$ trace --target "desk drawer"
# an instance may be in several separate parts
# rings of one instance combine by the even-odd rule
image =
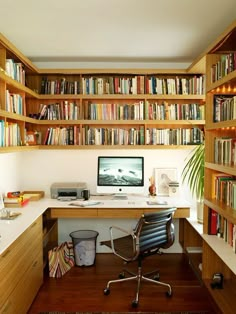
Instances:
[[[50,209],[51,213],[51,218],[96,218],[97,216],[97,209],[95,208],[52,208]]]
[[[104,209],[100,209],[99,207],[98,212],[98,217],[101,218],[140,218],[141,214],[142,216],[143,210],[141,209],[136,209],[118,208],[120,209],[115,208],[109,209],[110,208]]]
[[[34,298],[43,282],[43,274],[42,270],[43,266],[43,262],[42,253],[41,254],[35,255],[30,266],[24,274],[23,276],[9,296],[5,301],[0,309],[0,313],[9,314],[25,314],[28,310],[33,301]]]
[[[41,216],[4,252],[0,255],[0,304],[4,304],[6,300],[12,292],[15,287],[22,278],[27,270],[32,264],[34,260],[34,256],[37,254],[42,253],[42,221]]]

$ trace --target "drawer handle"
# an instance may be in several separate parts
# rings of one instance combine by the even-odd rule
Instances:
[[[39,261],[35,261],[33,264],[32,268],[33,266],[33,268],[37,266],[38,262]]]
[[[31,228],[35,227],[37,224],[37,222],[34,222],[31,226]]]
[[[4,258],[12,251],[8,250],[6,251],[2,254],[2,258]]]

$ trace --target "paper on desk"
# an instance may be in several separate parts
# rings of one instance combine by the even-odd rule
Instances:
[[[83,207],[92,206],[97,205],[102,203],[98,201],[79,201],[75,202],[69,203],[70,206],[81,207]]]

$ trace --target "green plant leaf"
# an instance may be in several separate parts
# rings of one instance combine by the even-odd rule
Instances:
[[[198,145],[191,153],[190,157],[187,158],[187,161],[183,169],[182,174],[182,182],[184,182],[188,184],[191,192],[193,196],[197,196],[195,197],[200,200],[203,199],[204,193],[204,174],[205,152],[205,146],[203,142],[202,144]]]

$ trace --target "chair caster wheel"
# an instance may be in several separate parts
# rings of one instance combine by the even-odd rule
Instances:
[[[109,295],[110,293],[110,289],[109,288],[105,288],[104,291],[104,295]]]
[[[138,306],[138,301],[137,300],[133,300],[132,302],[132,306],[133,308],[137,308]]]
[[[172,291],[167,291],[166,294],[167,297],[172,297]]]
[[[119,279],[121,279],[125,278],[125,273],[123,272],[122,271],[119,275]]]

